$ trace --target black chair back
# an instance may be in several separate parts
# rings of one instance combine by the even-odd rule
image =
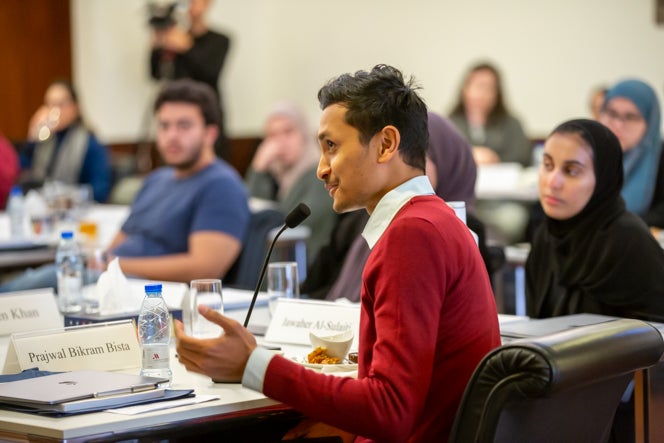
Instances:
[[[603,323],[579,327],[566,331],[530,339],[516,340],[493,350],[482,360],[468,384],[454,422],[449,442],[604,442],[608,440],[615,412],[631,380],[635,371],[655,365],[664,353],[664,342],[657,328],[641,320],[620,319]]]
[[[271,209],[267,209],[251,213],[250,220],[242,250],[236,261],[227,273],[223,280],[224,285],[241,289],[254,289],[257,282],[267,249],[267,237],[269,232],[274,228],[280,226],[284,223],[284,216],[281,212]]]

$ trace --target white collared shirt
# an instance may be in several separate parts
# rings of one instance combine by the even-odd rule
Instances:
[[[421,195],[434,195],[434,190],[427,176],[423,175],[413,178],[401,184],[384,195],[379,202],[370,217],[362,233],[370,248],[373,248],[381,236],[385,231],[394,217],[399,211],[411,198]]]

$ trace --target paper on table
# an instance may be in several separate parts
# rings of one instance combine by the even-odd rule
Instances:
[[[132,415],[177,407],[181,406],[201,403],[219,399],[219,396],[213,395],[196,395],[195,397],[191,397],[142,405],[130,406],[122,408],[118,408],[105,410],[105,412],[109,412],[124,415]]]
[[[26,195],[24,204],[25,212],[31,216],[42,216],[47,215],[49,211],[48,204],[40,193],[35,190],[30,190]]]
[[[253,296],[253,291],[247,290],[223,287],[222,290],[222,295],[224,307],[225,310],[245,309],[249,307]],[[268,302],[268,297],[266,292],[259,292],[255,305],[255,307],[262,306],[267,306]]]

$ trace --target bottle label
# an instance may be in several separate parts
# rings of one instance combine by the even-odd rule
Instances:
[[[169,368],[169,350],[168,346],[158,345],[157,346],[143,345],[142,352],[143,353],[142,360],[142,369],[165,369]]]

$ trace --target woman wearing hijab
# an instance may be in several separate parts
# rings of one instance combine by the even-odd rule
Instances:
[[[641,80],[629,79],[618,83],[607,91],[599,121],[611,129],[618,139],[623,153],[624,183],[621,193],[628,209],[643,218],[651,206],[655,189],[661,149],[660,116],[660,108],[657,97],[653,89]]]
[[[590,313],[662,321],[664,316],[664,253],[641,219],[627,210],[620,194],[623,182],[623,156],[620,142],[608,128],[597,122],[589,120],[572,120],[559,125],[547,139],[539,172],[539,198],[546,217],[535,234],[526,266],[526,282],[527,314],[532,317],[541,318],[580,313]]]
[[[481,252],[485,258],[483,225],[472,215],[475,199],[475,184],[477,169],[470,145],[452,124],[448,120],[430,111],[428,117],[429,147],[427,155],[426,172],[437,195],[447,201],[463,201],[466,205],[469,226],[476,229],[480,228],[482,232],[478,233]],[[336,272],[327,281],[327,285],[319,289],[306,281],[301,291],[313,298],[325,298],[331,301],[343,297],[358,302],[360,297],[361,280],[362,272],[370,251],[366,242],[360,234],[368,218],[366,211],[356,211],[348,215],[349,219],[341,222],[340,227],[352,235],[352,242],[339,236],[334,237],[333,245],[345,244],[345,255],[339,255],[338,278]],[[334,267],[321,267],[328,276]],[[308,279],[320,273],[315,271],[308,273]],[[348,227],[349,223],[355,223],[353,231]],[[332,247],[333,253],[339,247]]]
[[[286,215],[302,201],[311,208],[311,215],[302,224],[311,228],[311,233],[307,243],[307,255],[310,263],[322,246],[327,243],[331,232],[337,221],[337,216],[332,207],[332,201],[329,197],[325,188],[316,176],[319,157],[318,147],[314,142],[314,137],[301,110],[292,103],[284,102],[276,105],[265,121],[264,139],[257,149],[247,174],[246,181],[251,196],[277,202],[277,208]]]
[[[429,147],[426,168],[426,173],[430,180],[436,194],[448,202],[457,201],[465,202],[467,211],[473,212],[475,202],[475,184],[477,173],[477,167],[472,154],[472,148],[462,135],[450,121],[435,113],[429,111],[428,116]]]

